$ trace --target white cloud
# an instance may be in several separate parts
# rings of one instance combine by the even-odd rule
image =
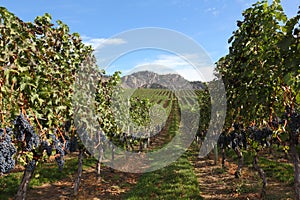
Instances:
[[[146,70],[153,71],[160,74],[175,73],[179,74],[189,81],[203,81],[203,82],[212,80],[214,77],[213,72],[214,68],[211,62],[208,58],[205,53],[203,55],[199,54],[186,54],[178,56],[176,55],[163,54],[157,55],[154,59],[143,61],[137,64],[131,69],[123,69],[121,74],[125,75],[132,72]],[[127,41],[121,38],[91,38],[83,35],[82,39],[85,44],[91,45],[96,52],[106,47],[121,45],[127,43]],[[105,69],[106,60],[110,58],[101,56],[100,58],[97,58],[98,63],[101,68]],[[113,66],[116,70],[119,66]]]
[[[220,15],[218,14],[221,12],[214,7],[211,8],[209,8],[205,10],[205,12],[210,13],[214,16]]]
[[[96,50],[103,48],[104,46],[113,45],[118,45],[125,44],[126,42],[126,41],[120,38],[92,38],[84,36],[83,38],[82,36],[83,42],[87,45],[91,45],[95,51]]]
[[[140,71],[147,70],[155,72],[160,74],[175,73],[179,74],[189,81],[211,81],[214,77],[213,73],[214,67],[206,62],[208,61],[203,61],[203,63],[198,63],[194,61],[200,57],[194,54],[185,55],[181,57],[174,55],[167,55],[163,54],[156,57],[158,58],[148,62],[138,63],[132,71],[131,69],[131,73],[134,71]],[[197,66],[192,66],[194,65],[190,63],[197,63]]]
[[[199,81],[205,82],[213,80],[216,77],[213,74],[214,70],[214,67],[203,67],[199,70],[195,70],[194,68],[190,68],[180,69],[176,70],[178,74],[182,75],[185,78],[190,81]]]

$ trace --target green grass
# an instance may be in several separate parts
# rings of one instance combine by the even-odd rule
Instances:
[[[136,186],[132,189],[125,195],[125,199],[133,200],[148,199],[173,199],[171,200],[180,199],[202,199],[200,195],[199,187],[196,175],[194,173],[194,169],[188,159],[186,154],[179,158],[176,162],[166,167],[153,172],[149,172],[142,175],[139,180]]]
[[[194,169],[188,159],[190,155],[186,153],[174,163],[162,169],[156,171],[143,174],[139,180],[136,186],[125,195],[125,199],[202,199],[200,195],[199,187],[196,175],[194,173]],[[55,161],[50,163],[40,163],[37,167],[29,187],[39,186],[46,183],[52,183],[67,178],[73,178],[77,170],[77,157],[73,157],[67,160],[66,160],[63,172],[59,172]],[[3,200],[13,197],[16,193],[24,172],[15,172],[0,178],[0,199]],[[170,138],[175,137],[179,124],[179,114],[176,113],[177,107],[173,108],[171,101],[166,109],[168,114],[170,114],[172,110],[173,119],[169,125],[168,133]],[[161,101],[161,105],[163,105],[164,101],[169,99],[168,95],[164,96],[160,93],[161,91],[167,94],[171,92],[167,90],[148,90],[136,90],[147,97],[152,96],[154,102],[163,97],[163,101]],[[96,161],[94,158],[83,159],[83,169],[90,169],[91,167],[95,167]],[[119,176],[112,177],[117,181],[118,181]]]
[[[65,178],[70,178],[75,176],[73,175],[77,172],[77,168],[78,164],[77,161],[77,157],[73,157],[73,158],[66,160],[64,167],[62,172],[59,172],[57,165],[55,161],[50,163],[39,163],[31,180],[29,187],[31,188],[34,186],[39,186],[46,183],[50,183],[50,184]],[[16,194],[18,188],[23,175],[23,171],[21,172],[12,173],[0,178],[0,199],[3,200],[11,198]],[[83,169],[88,169],[86,168],[94,167],[96,164],[95,158],[89,158],[83,159]]]
[[[268,178],[270,177],[275,179],[283,183],[285,183],[289,185],[293,185],[294,181],[294,177],[293,166],[289,163],[285,163],[276,161],[268,158],[263,155],[264,156],[259,156],[259,165],[264,171],[266,173],[266,177]],[[253,156],[249,151],[245,151],[244,153],[243,151],[244,159],[244,165],[248,166],[249,167],[253,167]],[[229,150],[226,154],[228,158],[232,158],[236,161],[237,161],[237,157],[233,151],[234,150]],[[283,152],[279,152],[279,150],[277,150],[272,153],[281,153]]]
[[[147,199],[162,199],[166,200],[171,199],[203,199],[200,195],[199,186],[196,175],[195,174],[193,165],[189,162],[188,157],[191,156],[189,151],[184,154],[177,161],[168,166],[161,169],[143,174],[139,179],[137,185],[131,189],[128,193],[124,195],[124,199],[134,200]],[[167,124],[168,128],[168,133],[171,138],[176,135],[179,125],[179,113],[177,113],[177,105],[173,104],[171,112],[172,116],[171,121]]]
[[[23,172],[19,172],[17,173],[11,173],[11,174],[0,178],[0,199],[2,200],[7,199],[14,196],[16,194],[20,180],[21,180]]]
[[[276,162],[266,158],[262,157],[260,158],[259,159],[259,163],[262,168],[265,172],[267,177],[273,177],[273,178],[278,180],[281,182],[286,183],[289,185],[293,185],[294,183],[294,170],[292,165],[287,163]]]

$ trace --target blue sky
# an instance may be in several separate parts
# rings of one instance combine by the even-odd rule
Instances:
[[[183,34],[198,43],[211,59],[212,64],[228,52],[228,46],[227,41],[236,27],[236,21],[243,18],[241,12],[257,1],[251,0],[148,0],[144,1],[138,0],[110,0],[112,1],[94,0],[83,1],[75,0],[50,0],[46,1],[28,0],[2,0],[0,5],[5,7],[12,12],[25,21],[33,21],[36,16],[41,15],[47,12],[51,14],[54,21],[60,19],[70,27],[71,32],[77,32],[81,35],[85,42],[100,48],[104,45],[113,45],[116,49],[119,44],[126,44],[126,41],[116,38],[113,40],[108,40],[113,36],[117,35],[122,32],[138,28],[149,27],[158,27],[176,31]],[[109,65],[107,70],[110,74],[115,70],[129,71],[135,67],[140,65],[163,64],[171,64],[175,61],[181,69],[180,73],[184,73],[185,66],[187,68],[185,76],[194,72],[189,72],[188,65],[185,61],[173,53],[155,49],[149,50],[134,51],[122,56]],[[300,4],[299,0],[282,0],[282,4],[286,14],[290,17],[295,15]],[[191,76],[185,78],[194,79],[198,78]]]

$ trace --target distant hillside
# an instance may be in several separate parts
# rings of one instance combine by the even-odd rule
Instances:
[[[125,88],[153,88],[168,89],[166,88],[173,89],[202,89],[204,88],[204,84],[202,82],[198,81],[189,82],[188,80],[184,79],[181,75],[177,74],[168,74],[160,75],[156,73],[148,71],[139,71],[141,72],[136,72],[126,76],[121,77],[122,82],[122,86]]]
[[[193,87],[193,89],[202,89],[206,88],[206,86],[203,82],[199,81],[191,81],[190,83]]]
[[[168,89],[166,87],[161,85],[157,83],[150,83],[152,84],[147,84],[140,86],[143,88],[160,89]]]

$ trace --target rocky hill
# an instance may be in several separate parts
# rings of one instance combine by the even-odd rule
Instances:
[[[121,77],[122,82],[122,86],[125,88],[147,88],[174,89],[178,90],[179,89],[202,89],[204,88],[204,84],[202,82],[198,81],[190,82],[182,77],[181,75],[177,74],[166,74],[160,75],[156,73],[148,71],[139,71],[126,76]]]

